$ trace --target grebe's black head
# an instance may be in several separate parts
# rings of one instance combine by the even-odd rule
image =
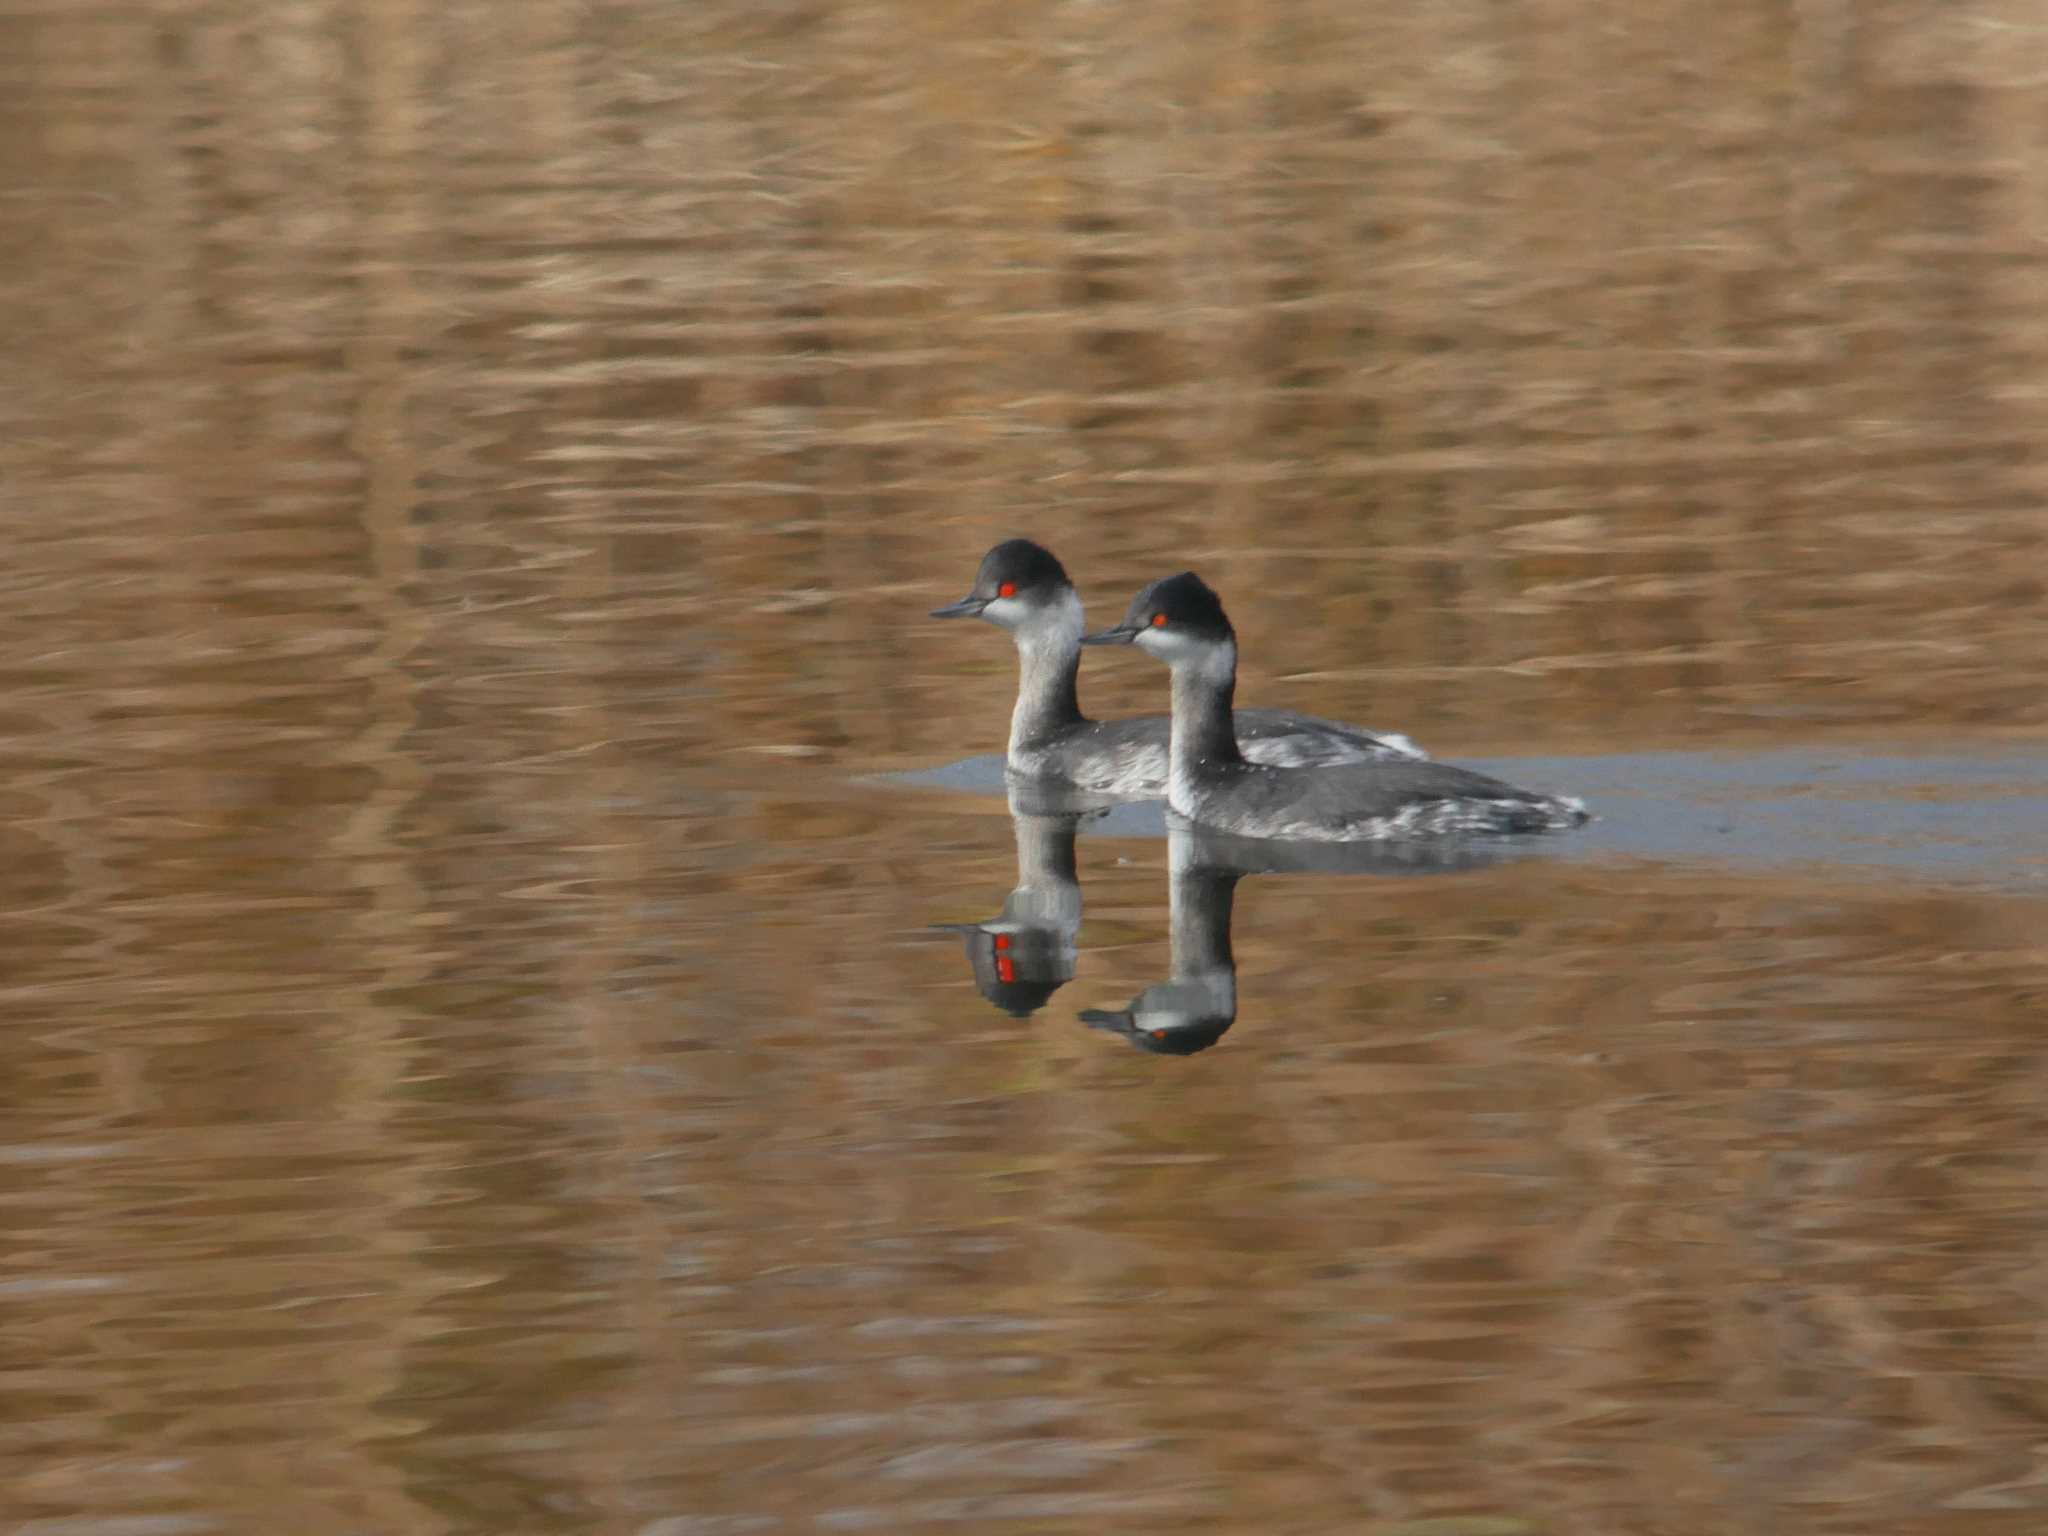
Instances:
[[[1223,647],[1234,647],[1234,632],[1216,593],[1193,572],[1184,572],[1149,583],[1132,601],[1122,622],[1108,630],[1083,636],[1083,644],[1134,644],[1171,663],[1212,653]]]
[[[972,590],[965,598],[931,611],[933,617],[979,616],[1006,628],[1016,629],[1044,611],[1065,607],[1073,595],[1073,587],[1061,563],[1045,548],[1027,539],[1010,539],[991,548],[981,562]]]

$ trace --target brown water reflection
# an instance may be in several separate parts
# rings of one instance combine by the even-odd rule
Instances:
[[[1076,1022],[1168,973],[1163,843],[1084,838],[1078,975],[1025,1023],[988,1009],[940,922],[985,915],[1017,880],[1002,802],[855,782],[997,746],[1012,672],[1002,639],[924,622],[1001,533],[1045,538],[1104,609],[1163,568],[1198,561],[1246,633],[1246,695],[1405,730],[1444,755],[2038,740],[2043,706],[2044,27],[2018,4],[1639,6],[1050,5],[0,5],[0,307],[13,363],[0,377],[0,756],[6,1332],[0,1510],[37,1536],[242,1531],[1176,1530],[2033,1532],[2042,1517],[2042,906],[2029,896],[1810,865],[1749,874],[1700,858],[1525,862],[1411,881],[1254,877],[1235,896],[1240,1023],[1193,1061],[1144,1057]],[[1154,670],[1090,666],[1093,705],[1157,708]]]

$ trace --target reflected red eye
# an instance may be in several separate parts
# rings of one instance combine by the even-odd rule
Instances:
[[[1011,582],[1000,583],[998,590],[998,598],[1009,598],[1015,596],[1016,586]]]
[[[1164,627],[1168,621],[1167,616],[1163,613],[1155,613],[1150,620],[1150,624],[1154,627]]]

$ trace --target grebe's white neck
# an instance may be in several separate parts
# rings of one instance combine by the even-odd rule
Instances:
[[[1082,604],[1070,586],[1055,600],[1038,608],[1012,630],[1019,660],[1019,688],[1013,713],[1008,748],[1011,759],[1062,730],[1086,722],[1078,703],[1077,677],[1084,621]]]

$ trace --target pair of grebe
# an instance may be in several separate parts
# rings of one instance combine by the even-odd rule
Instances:
[[[935,617],[979,616],[1011,632],[1020,658],[1020,685],[1007,750],[1008,771],[1018,778],[1050,780],[1108,796],[1165,796],[1173,811],[1195,823],[1243,837],[1347,842],[1455,832],[1523,833],[1567,829],[1589,819],[1579,801],[1524,790],[1480,773],[1431,761],[1405,737],[1280,710],[1233,710],[1237,654],[1235,633],[1216,594],[1191,571],[1150,583],[1134,598],[1122,622],[1097,634],[1086,634],[1080,599],[1058,559],[1036,543],[1018,538],[995,546],[984,558],[969,596],[933,611]],[[1172,716],[1092,722],[1079,709],[1077,678],[1082,645],[1134,644],[1168,664],[1172,675]]]

